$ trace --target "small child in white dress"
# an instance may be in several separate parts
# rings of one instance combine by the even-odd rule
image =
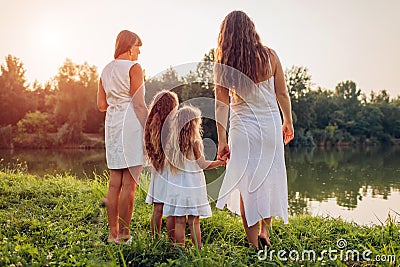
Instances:
[[[162,222],[163,205],[166,194],[168,179],[167,172],[165,166],[164,142],[167,140],[162,136],[168,136],[168,132],[170,128],[170,116],[177,109],[179,102],[177,94],[171,91],[163,90],[155,95],[151,104],[148,118],[146,122],[145,131],[145,146],[147,154],[152,166],[150,183],[145,203],[153,205],[153,212],[151,220],[151,230],[153,237],[156,232],[160,234]],[[174,241],[173,232],[175,222],[167,218],[167,229],[169,237]]]
[[[174,116],[165,150],[166,159],[166,164],[168,175],[168,183],[163,211],[163,215],[174,218],[175,222],[175,241],[183,247],[185,243],[186,215],[188,218],[188,222],[191,234],[191,239],[199,250],[202,246],[201,240],[200,217],[209,217],[212,215],[210,206],[208,200],[205,177],[202,169],[209,169],[226,165],[225,160],[207,161],[203,154],[203,146],[201,132],[201,113],[199,109],[191,106],[185,106],[178,110]]]

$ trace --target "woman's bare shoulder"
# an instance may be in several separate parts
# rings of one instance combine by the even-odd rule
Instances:
[[[131,77],[136,77],[140,76],[139,77],[143,76],[143,71],[141,65],[138,63],[136,63],[132,65],[129,71]]]
[[[271,63],[275,63],[280,60],[279,59],[279,58],[275,50],[269,47],[266,47],[268,54],[270,57]]]

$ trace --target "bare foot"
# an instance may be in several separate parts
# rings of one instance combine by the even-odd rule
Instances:
[[[258,237],[260,245],[261,245],[263,249],[265,246],[270,247],[271,247],[271,243],[268,235],[269,234],[261,233]]]

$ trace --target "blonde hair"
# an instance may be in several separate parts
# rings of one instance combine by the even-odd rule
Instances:
[[[184,106],[175,113],[172,122],[171,129],[165,151],[166,151],[167,161],[166,166],[174,173],[184,169],[186,160],[194,160],[194,146],[196,141],[201,142],[202,136],[202,126],[201,112],[198,108],[191,106]]]
[[[118,35],[116,39],[114,57],[114,59],[116,59],[122,54],[126,52],[130,49],[135,45],[140,46],[142,46],[142,42],[140,38],[137,34],[127,30],[122,30]]]
[[[269,78],[270,75],[269,60],[269,48],[263,45],[252,20],[242,11],[233,11],[226,16],[221,25],[218,40],[218,46],[216,50],[215,57],[216,62],[214,71],[216,78],[216,83],[231,89],[240,89],[245,90],[255,83],[260,82],[260,78],[266,73]]]
[[[163,148],[163,140],[168,140],[162,137],[167,135],[170,128],[169,121],[167,118],[176,107],[178,106],[179,102],[177,94],[171,91],[163,90],[155,95],[152,102],[150,106],[150,111],[146,122],[145,129],[145,146],[148,157],[153,167],[158,171],[162,171],[164,166],[165,156]]]

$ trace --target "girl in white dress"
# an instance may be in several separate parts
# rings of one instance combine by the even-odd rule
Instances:
[[[288,200],[286,171],[284,157],[284,146],[294,138],[290,99],[285,83],[283,71],[277,54],[271,49],[262,44],[251,19],[242,11],[234,11],[227,15],[221,25],[216,53],[215,75],[216,93],[216,114],[218,138],[218,156],[230,156],[217,203],[217,208],[223,209],[226,204],[231,211],[241,214],[248,241],[252,245],[258,248],[259,243],[263,246],[270,246],[268,231],[272,216],[281,216],[288,223]],[[226,137],[226,130],[229,108],[230,114],[229,143]],[[283,123],[280,114],[280,110],[283,117]]]
[[[201,136],[201,113],[199,109],[191,106],[185,106],[177,111],[173,120],[165,151],[168,169],[168,184],[163,212],[164,216],[172,216],[175,220],[175,241],[184,247],[185,241],[186,215],[187,217],[193,243],[198,248],[202,248],[200,224],[199,217],[209,217],[212,215],[210,206],[208,200],[205,177],[202,169],[209,169],[225,165],[225,160],[209,161],[205,160],[203,153],[203,146]]]
[[[145,129],[145,145],[147,154],[152,166],[150,183],[146,199],[146,203],[153,205],[153,212],[151,220],[151,231],[153,236],[156,231],[159,234],[161,230],[163,210],[163,205],[166,194],[168,178],[165,166],[165,161],[164,146],[163,141],[167,140],[161,136],[167,136],[170,128],[170,123],[171,113],[176,110],[179,104],[178,96],[173,91],[162,90],[154,96],[153,100],[150,106],[150,110]],[[174,221],[167,217],[167,229],[169,237],[173,240]]]
[[[140,65],[136,63],[142,42],[136,33],[124,30],[117,36],[114,55],[114,59],[102,71],[97,94],[97,103],[100,111],[106,111],[105,128],[105,139],[107,164],[110,171],[110,180],[107,195],[105,200],[110,231],[108,242],[124,243],[130,240],[130,232],[129,228],[134,205],[134,197],[143,162],[143,130],[147,115],[147,108],[144,99],[144,93],[143,72]]]

